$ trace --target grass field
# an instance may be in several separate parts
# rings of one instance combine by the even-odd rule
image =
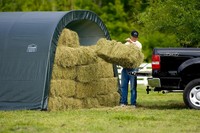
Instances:
[[[0,111],[0,133],[8,133],[12,132],[21,133],[82,133],[185,133],[200,132],[198,128],[199,126],[200,114],[198,110],[187,109],[183,102],[181,93],[171,93],[165,94],[154,92],[150,92],[150,94],[146,94],[145,87],[140,85],[138,88],[138,107],[136,108],[127,107],[123,108],[122,107],[104,108],[82,109],[48,112],[50,111]]]

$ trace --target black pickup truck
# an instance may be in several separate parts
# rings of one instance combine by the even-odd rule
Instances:
[[[161,91],[176,92],[178,91],[183,92],[183,99],[186,105],[190,108],[196,109],[200,109],[200,48],[156,48],[153,50],[152,61],[152,75],[148,80],[147,92],[148,92],[152,89],[149,88],[153,88],[154,91]]]

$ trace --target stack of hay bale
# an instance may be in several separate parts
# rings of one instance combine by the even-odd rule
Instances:
[[[53,68],[50,89],[49,102],[48,106],[49,110],[63,110],[71,108],[88,108],[106,106],[115,106],[119,104],[120,96],[118,92],[118,82],[116,77],[114,77],[113,69],[113,65],[104,61],[96,55],[95,51],[95,45],[91,46],[80,46],[78,37],[77,33],[68,29],[64,29],[61,34],[58,41]]]

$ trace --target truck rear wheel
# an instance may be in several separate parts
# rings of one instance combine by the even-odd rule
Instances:
[[[200,109],[200,79],[196,79],[194,80],[193,80],[187,84],[184,90],[183,94],[183,98],[186,105],[190,108],[196,109]]]

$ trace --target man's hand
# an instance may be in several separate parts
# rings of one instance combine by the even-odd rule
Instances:
[[[135,43],[129,38],[127,38],[126,41],[131,43]]]

